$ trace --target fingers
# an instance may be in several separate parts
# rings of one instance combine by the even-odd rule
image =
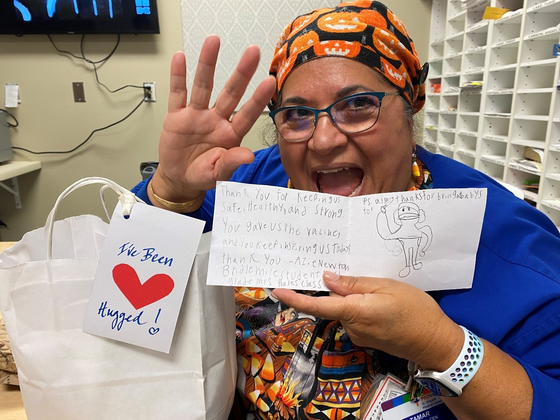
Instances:
[[[214,76],[220,44],[220,38],[216,35],[211,35],[206,38],[201,49],[191,92],[190,105],[196,109],[204,109],[208,108],[212,92],[214,80]]]
[[[357,294],[380,293],[388,286],[392,283],[396,283],[394,280],[378,278],[347,276],[338,276],[337,274],[326,271],[323,276],[324,283],[331,291],[340,296],[345,296]]]
[[[216,163],[214,177],[216,181],[229,180],[233,174],[233,173],[240,165],[251,163],[254,159],[254,154],[250,149],[243,147],[235,147],[226,151]]]
[[[187,92],[186,85],[186,63],[184,53],[180,52],[176,52],[172,57],[170,73],[170,92],[168,100],[168,111],[173,112],[185,107],[186,105]]]
[[[257,69],[260,57],[260,52],[258,46],[250,46],[244,52],[236,68],[217,98],[216,103],[213,109],[218,116],[228,121],[241,100],[252,77]],[[199,110],[208,109],[214,83],[214,77],[220,44],[219,36],[211,35],[206,38],[201,49],[195,75],[190,93],[189,107]],[[276,88],[275,78],[271,76],[261,82],[257,87],[248,102],[241,107],[232,120],[232,127],[237,136],[241,138],[250,130],[270,100]],[[183,53],[178,52],[173,57],[171,65],[170,86],[170,94],[168,102],[168,112],[177,111],[185,107],[187,99],[185,58]]]
[[[347,312],[345,299],[337,296],[333,296],[315,297],[298,293],[292,290],[284,289],[274,289],[273,296],[274,296],[288,306],[293,308],[300,312],[322,318],[337,320],[344,320]]]
[[[229,119],[244,94],[246,89],[258,66],[260,58],[260,51],[258,47],[253,45],[248,47],[244,52],[236,68],[226,83],[223,89],[220,93],[217,99],[215,108],[217,113],[224,119]]]
[[[329,272],[325,272],[323,276],[324,282],[331,291],[331,296],[315,297],[297,293],[293,290],[281,289],[275,289],[273,295],[287,305],[295,308],[295,309],[304,313],[328,319],[335,319],[343,321],[352,318],[355,314],[357,309],[363,306],[365,302],[365,295],[372,294],[383,294],[385,289],[400,282],[382,278],[355,277],[349,276],[339,276],[334,273]],[[388,289],[387,293],[391,293]]]
[[[273,76],[269,76],[259,84],[254,93],[235,115],[232,120],[233,129],[239,137],[244,137],[253,126],[269,102],[276,89],[276,81]]]

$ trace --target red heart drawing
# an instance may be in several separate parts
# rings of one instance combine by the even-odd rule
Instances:
[[[172,278],[165,274],[157,274],[149,278],[145,283],[141,284],[140,280],[134,268],[126,264],[118,264],[113,268],[112,275],[115,283],[123,294],[129,301],[136,310],[160,300],[170,294],[174,287],[174,282]]]

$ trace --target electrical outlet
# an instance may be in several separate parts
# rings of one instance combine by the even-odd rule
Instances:
[[[84,83],[82,82],[73,82],[72,85],[74,98],[74,102],[86,102],[85,95]]]
[[[143,83],[144,93],[144,100],[147,102],[156,102],[156,83],[154,82],[145,82]]]

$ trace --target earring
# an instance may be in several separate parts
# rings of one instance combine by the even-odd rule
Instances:
[[[412,157],[412,174],[414,177],[418,177],[420,176],[420,172],[419,167],[417,162],[415,150],[413,150]]]

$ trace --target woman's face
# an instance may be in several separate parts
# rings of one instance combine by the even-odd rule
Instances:
[[[283,165],[293,185],[297,189],[349,196],[408,190],[413,184],[411,177],[412,153],[414,145],[412,129],[404,114],[404,104],[399,96],[388,96],[383,98],[379,117],[376,124],[369,130],[356,134],[345,134],[336,127],[325,112],[319,115],[314,133],[308,141],[297,143],[289,143],[280,137],[278,141]],[[338,57],[326,57],[313,60],[299,66],[286,79],[281,94],[282,102],[280,106],[301,105],[323,109],[345,96],[365,91],[384,92],[397,92],[396,88],[389,84],[376,71],[357,61]]]

